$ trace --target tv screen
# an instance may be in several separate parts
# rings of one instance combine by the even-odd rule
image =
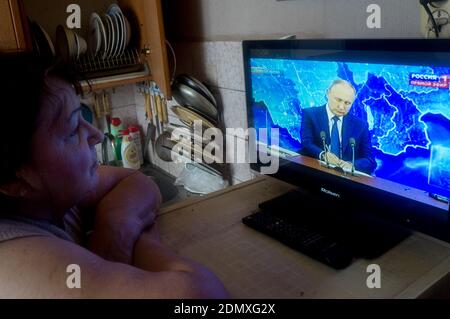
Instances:
[[[279,143],[275,145],[257,136],[257,142],[266,144],[291,164],[316,167],[316,162],[327,169],[317,169],[316,181],[319,185],[321,179],[330,186],[327,173],[347,179],[341,183],[334,180],[332,187],[338,193],[351,189],[361,193],[364,198],[379,198],[383,191],[436,208],[424,220],[436,217],[445,222],[448,218],[447,202],[450,197],[450,40],[296,40],[292,41],[244,41],[244,53],[248,118],[250,128],[279,129]],[[296,179],[302,180],[301,171],[297,171]],[[393,196],[392,209],[397,204]]]

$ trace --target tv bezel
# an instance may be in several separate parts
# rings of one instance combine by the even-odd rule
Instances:
[[[350,205],[361,210],[361,213],[370,212],[388,220],[448,242],[450,242],[450,208],[446,210],[433,206],[364,184],[358,183],[348,179],[321,171],[305,165],[296,164],[280,157],[280,169],[271,177],[290,183],[316,195],[327,197],[321,190],[326,189],[333,193],[339,194],[339,201],[345,205]],[[253,127],[252,104],[252,90],[250,60],[252,50],[320,50],[333,51],[334,55],[338,51],[349,53],[356,51],[360,54],[365,52],[367,57],[373,56],[375,58],[382,52],[404,54],[407,59],[415,59],[418,54],[434,54],[435,61],[446,64],[450,67],[450,39],[312,39],[303,40],[248,40],[242,42],[244,66],[244,74],[246,93],[247,119],[249,129]],[[259,173],[263,164],[258,162],[250,164],[252,170]],[[257,145],[257,143],[250,143],[250,145]],[[430,62],[426,62],[422,65],[426,65]]]

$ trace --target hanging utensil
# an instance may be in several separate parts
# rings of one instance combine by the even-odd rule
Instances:
[[[146,117],[148,121],[152,123],[153,121],[153,117],[151,105],[150,100],[150,96],[148,92],[144,92],[145,103]]]
[[[151,142],[152,144],[152,150],[153,154],[155,152],[156,134],[156,126],[154,125],[152,108],[150,98],[150,93],[147,91],[144,92],[145,102],[146,116],[148,121],[146,137],[145,142],[144,154],[148,153],[149,143]],[[148,156],[149,156],[150,163],[152,163],[152,157],[149,152]]]
[[[144,154],[145,156],[148,152],[148,158],[150,163],[152,163],[152,157],[148,151],[149,145],[151,141],[153,122],[153,117],[151,113],[151,109],[149,101],[149,94],[146,92],[144,92],[145,107],[146,113],[146,117],[148,121],[147,129],[144,147]],[[152,147],[152,150],[154,150],[154,147]],[[152,142],[152,146],[154,145]]]
[[[150,111],[150,113],[149,115],[151,127],[150,128],[151,135],[150,135],[153,147],[155,145],[156,139],[156,131],[157,129],[154,123],[154,118],[153,113],[154,115],[154,109],[151,102],[151,98],[150,94],[147,94],[147,99],[148,107]]]
[[[109,133],[111,133],[111,127],[110,129],[111,119],[111,112],[110,97],[109,95],[105,90],[103,96],[104,106],[103,104],[104,110],[104,114],[106,121],[108,132]]]
[[[157,128],[158,136],[160,135],[162,131],[159,124],[160,122],[160,115],[158,111],[158,107],[156,97],[156,93],[153,88],[150,90],[151,94],[151,99],[152,107],[154,111],[156,128]]]
[[[163,120],[164,124],[168,125],[169,123],[168,111],[167,100],[164,96],[162,99],[162,106],[163,116]]]
[[[109,126],[103,110],[103,97],[96,93],[94,95],[94,107],[95,113],[97,120],[98,128],[104,133],[109,133]]]
[[[96,93],[94,93],[94,109],[96,118],[98,119],[102,116],[100,107],[99,102],[98,94]]]
[[[158,91],[155,95],[157,111],[159,121],[158,125],[162,126],[161,127],[161,132],[164,131],[163,115],[162,106],[162,102],[161,97]]]

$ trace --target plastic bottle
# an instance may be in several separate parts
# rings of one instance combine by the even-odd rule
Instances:
[[[139,159],[137,147],[131,135],[130,134],[129,130],[125,130],[121,132],[123,133],[121,151],[122,149],[122,159],[123,167],[125,168],[136,169],[136,170],[140,168],[140,164]]]
[[[139,128],[136,126],[130,126],[129,129],[130,134],[137,147],[138,154],[140,163],[140,165],[143,165],[144,163],[144,159],[143,154],[142,145]]]
[[[111,119],[111,133],[114,137],[118,137],[119,134],[121,130],[124,130],[124,126],[121,120],[121,119],[116,117]]]
[[[125,131],[124,130],[124,126],[121,120],[121,119],[116,117],[111,119],[111,134],[114,136],[115,140],[116,148],[116,153],[115,155],[117,160],[120,161],[122,160],[121,152],[122,136],[121,132]]]
[[[117,160],[120,162],[122,161],[122,148],[123,132],[125,132],[125,130],[121,130],[115,138],[115,149],[116,153],[115,155]]]

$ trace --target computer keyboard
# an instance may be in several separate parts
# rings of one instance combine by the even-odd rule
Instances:
[[[302,253],[311,257],[336,269],[343,269],[352,263],[353,255],[350,249],[334,240],[333,239],[305,226],[290,222],[278,216],[273,215],[269,212],[262,211],[243,218],[242,222],[246,225],[271,237]]]

